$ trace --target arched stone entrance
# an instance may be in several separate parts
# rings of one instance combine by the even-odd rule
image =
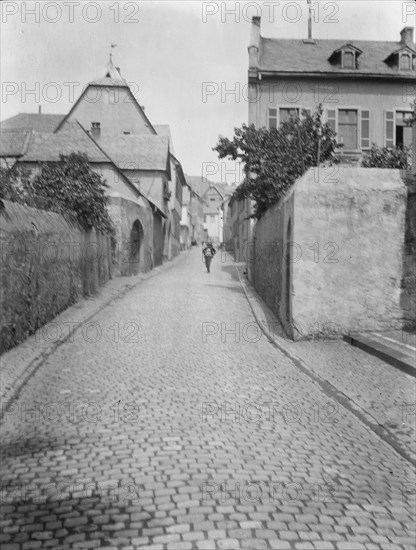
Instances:
[[[130,235],[129,246],[129,270],[130,274],[138,274],[140,270],[140,257],[141,245],[143,241],[143,228],[141,223],[139,220],[135,220],[132,227]]]

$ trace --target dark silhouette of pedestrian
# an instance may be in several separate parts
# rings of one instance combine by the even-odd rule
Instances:
[[[206,267],[207,268],[207,272],[210,273],[210,268],[213,257],[216,253],[216,251],[212,243],[209,242],[208,241],[202,251],[203,253],[204,258]]]

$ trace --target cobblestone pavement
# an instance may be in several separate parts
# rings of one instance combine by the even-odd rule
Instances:
[[[415,475],[407,461],[358,421],[356,417],[332,401],[284,355],[259,334],[232,264],[213,262],[211,275],[204,272],[199,250],[194,250],[172,268],[141,284],[101,311],[69,340],[57,349],[29,380],[2,423],[1,550],[57,548],[158,549],[338,549],[414,549]]]
[[[381,360],[354,347],[343,341],[331,342],[296,342],[293,346],[296,355],[305,361],[311,369],[327,380],[375,418],[379,424],[383,426],[396,436],[403,446],[407,448],[409,455],[416,459],[416,416],[415,412],[416,394],[416,379],[389,365]]]
[[[283,331],[277,319],[248,283],[243,275],[244,265],[234,264],[240,272],[240,278],[249,296],[250,301],[266,329],[277,344],[287,349],[292,356],[298,358],[306,365],[308,370],[316,374],[323,380],[328,382],[351,401],[352,408],[364,411],[370,418],[371,423],[376,427],[382,427],[397,448],[401,448],[409,458],[416,462],[416,378],[409,375],[395,368],[378,358],[342,340],[332,340],[322,337],[294,342],[285,337]],[[411,340],[413,336],[403,333],[402,338]]]

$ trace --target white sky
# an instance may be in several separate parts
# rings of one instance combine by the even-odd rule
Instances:
[[[1,75],[2,87],[1,120],[22,112],[37,112],[40,103],[43,113],[66,113],[78,97],[84,85],[103,72],[112,42],[118,45],[113,50],[113,59],[128,82],[134,83],[133,92],[153,124],[170,124],[176,154],[188,175],[202,175],[207,173],[205,162],[218,162],[218,172],[209,176],[212,180],[221,181],[224,170],[233,166],[220,161],[211,149],[216,144],[219,134],[231,137],[235,126],[247,121],[248,107],[243,94],[237,96],[221,94],[221,89],[243,88],[247,82],[248,54],[251,15],[262,15],[261,32],[265,37],[303,38],[307,36],[307,0],[271,2],[276,5],[272,16],[270,2],[130,1],[75,1],[59,2],[19,2],[1,1]],[[402,27],[415,25],[415,2],[398,0],[348,0],[344,1],[314,0],[317,21],[313,25],[314,38],[337,38],[399,41]],[[218,93],[202,98],[203,82],[218,84]],[[66,83],[77,83],[73,99]],[[33,94],[25,94],[25,85],[27,90],[39,89],[39,99]],[[228,183],[237,183],[235,175],[228,174]],[[61,97],[55,102],[57,88],[54,82],[60,86]],[[215,169],[209,164],[210,173]]]

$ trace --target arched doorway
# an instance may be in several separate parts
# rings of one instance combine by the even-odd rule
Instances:
[[[130,274],[135,274],[139,273],[140,267],[140,251],[143,238],[143,229],[142,225],[138,219],[133,224],[132,229],[130,234],[129,249],[129,270]]]

